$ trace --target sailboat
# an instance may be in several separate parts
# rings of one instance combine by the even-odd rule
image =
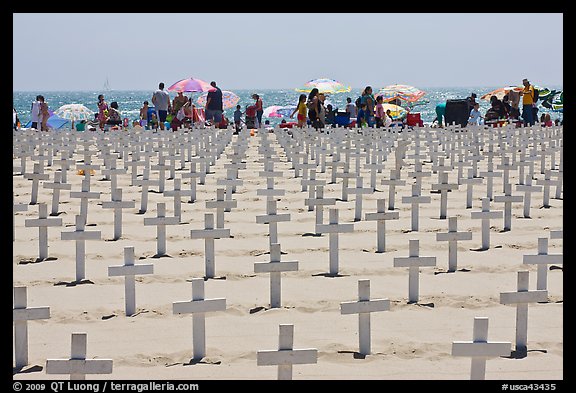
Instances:
[[[113,89],[110,88],[108,77],[106,77],[106,80],[103,87],[104,92],[108,93],[109,92]]]

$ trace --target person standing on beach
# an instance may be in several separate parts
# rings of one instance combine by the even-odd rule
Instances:
[[[532,125],[535,123],[533,105],[534,107],[534,89],[528,80],[529,79],[524,78],[522,82],[523,82],[524,88],[520,94],[522,97],[523,108],[522,109],[522,118],[525,125]]]
[[[366,120],[369,127],[373,127],[374,123],[374,116],[375,100],[372,94],[372,87],[367,85],[362,94],[360,102],[362,104],[366,104]]]
[[[104,99],[104,95],[100,94],[99,96],[98,94],[98,101],[97,105],[98,109],[98,116],[99,126],[102,131],[103,129],[107,119],[108,105],[105,101]]]
[[[165,123],[168,112],[171,110],[170,96],[164,89],[164,83],[160,81],[158,89],[154,92],[151,100],[156,110],[158,122],[161,130],[165,130]]]
[[[143,102],[143,107],[141,108],[139,113],[140,123],[141,126],[147,128],[149,120],[148,115],[149,104],[147,100]]]
[[[45,100],[44,96],[40,95],[39,97],[40,107],[40,115],[41,131],[48,131],[47,121],[50,116],[49,110],[48,109],[48,105],[45,101]]]
[[[384,127],[385,120],[386,116],[383,105],[383,98],[380,94],[376,99],[375,116],[376,128],[379,128]]]
[[[290,116],[290,118],[293,118],[293,115],[297,112],[298,127],[303,128],[306,123],[306,95],[304,94],[300,94],[298,103],[295,109]]]
[[[172,105],[172,111],[171,113],[175,116],[177,115],[179,110],[188,102],[188,98],[183,95],[183,92],[179,91],[177,95],[173,100]]]
[[[205,120],[216,126],[216,125],[222,121],[223,107],[222,97],[223,97],[221,89],[217,86],[215,81],[213,81],[209,84],[214,88],[209,91],[207,95],[207,99],[205,107]]]
[[[318,96],[319,105],[318,106],[318,116],[319,126],[320,128],[324,128],[326,123],[326,108],[324,104],[325,100],[325,94],[323,93],[319,93]]]
[[[39,99],[40,95],[37,95],[35,101],[32,102],[31,107],[31,119],[32,123],[31,124],[31,128],[38,129],[38,125],[40,117],[40,103]]]
[[[352,103],[352,101],[350,97],[347,97],[347,102],[345,111],[350,114],[350,118],[356,118],[358,109],[354,103]]]
[[[319,105],[320,105],[318,96],[319,92],[318,88],[313,88],[310,92],[307,100],[306,105],[308,109],[308,117],[310,120],[312,126],[317,130],[320,128],[319,123]]]
[[[263,108],[263,102],[262,100],[258,94],[253,94],[252,97],[255,101],[256,112],[257,122],[256,128],[261,128],[262,124]]]

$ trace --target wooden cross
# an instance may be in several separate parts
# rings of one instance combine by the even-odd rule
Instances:
[[[488,318],[484,317],[474,317],[473,341],[454,341],[452,344],[452,356],[464,356],[472,358],[471,365],[471,380],[485,380],[486,360],[493,357],[508,356],[511,354],[511,342],[496,342],[488,341]]]
[[[502,176],[502,172],[497,172],[493,171],[493,164],[492,162],[488,162],[487,167],[487,171],[481,171],[479,175],[485,178],[486,178],[487,184],[487,191],[486,195],[489,200],[492,201],[493,191],[493,179],[496,177],[500,177]]]
[[[85,222],[83,217],[79,215],[75,215],[75,231],[71,232],[61,232],[61,240],[75,240],[76,246],[76,281],[79,282],[85,278],[85,240],[101,240],[101,231],[85,231]]]
[[[467,185],[467,189],[466,208],[471,208],[473,207],[472,203],[473,199],[473,186],[476,184],[482,184],[482,179],[480,178],[474,178],[473,175],[473,171],[470,167],[467,172],[468,176],[467,178],[458,179],[461,184],[465,184]]]
[[[349,233],[354,231],[354,224],[338,224],[338,209],[332,208],[331,207],[329,215],[329,224],[316,225],[316,233],[329,233],[329,274],[334,276],[338,275],[339,267],[338,239],[339,233]]]
[[[148,274],[153,274],[153,264],[146,264],[134,265],[134,247],[124,247],[124,265],[112,266],[108,267],[108,277],[125,276],[125,312],[126,316],[132,316],[136,311],[135,277],[135,275]]]
[[[15,241],[15,218],[14,216],[16,212],[18,212],[27,211],[28,207],[28,204],[18,203],[20,204],[13,203],[13,241]],[[13,193],[13,199],[14,197],[14,191]]]
[[[292,380],[292,368],[294,364],[316,364],[318,355],[317,349],[293,349],[294,325],[290,324],[279,324],[279,345],[278,350],[262,350],[257,352],[257,366],[263,366],[278,365],[278,380]]]
[[[500,292],[500,304],[516,306],[516,352],[526,353],[527,349],[527,335],[528,313],[528,303],[545,302],[547,301],[548,294],[546,290],[529,291],[529,271],[520,271],[518,274],[518,279],[517,284],[518,288],[517,292]]]
[[[386,229],[385,224],[386,220],[395,220],[399,219],[399,212],[392,212],[386,213],[385,203],[385,199],[377,199],[377,213],[365,213],[365,221],[377,221],[377,253],[381,253],[385,252],[385,235]]]
[[[70,359],[47,359],[46,364],[46,374],[70,374],[70,380],[86,380],[86,374],[111,374],[113,367],[113,359],[86,359],[87,347],[87,333],[72,333],[71,344],[71,354]]]
[[[158,164],[152,165],[151,168],[153,170],[158,170],[159,172],[158,184],[159,190],[160,193],[164,193],[165,183],[166,178],[165,173],[169,168],[169,165],[166,165],[164,156],[160,154],[158,160]]]
[[[347,193],[355,194],[355,212],[354,221],[361,221],[362,205],[363,198],[362,195],[372,194],[373,192],[371,188],[363,188],[363,178],[360,176],[356,178],[356,186],[353,188],[348,188]]]
[[[62,183],[61,179],[62,173],[60,172],[54,172],[54,183],[43,183],[43,188],[53,189],[51,211],[50,216],[58,215],[59,201],[60,194],[60,190],[71,190],[71,184]]]
[[[257,189],[257,195],[263,196],[267,196],[268,200],[272,199],[276,197],[285,195],[285,190],[279,189],[274,189],[274,178],[279,177],[283,177],[283,172],[273,170],[274,162],[275,161],[267,160],[264,163],[265,169],[264,171],[260,171],[259,174],[260,177],[266,177],[267,185],[266,189]]]
[[[370,316],[371,312],[388,311],[390,308],[390,303],[389,299],[376,299],[370,300],[370,280],[366,279],[362,280],[358,280],[358,302],[344,302],[340,303],[341,315],[354,314],[358,314],[359,322],[359,354],[368,355],[371,353],[371,339]]]
[[[191,179],[189,180],[190,185],[190,192],[189,197],[190,195],[189,203],[193,203],[196,199],[196,188],[197,180],[195,180],[201,176],[201,174],[196,171],[196,162],[192,162],[190,172],[186,172],[181,174],[182,179],[187,178]]]
[[[388,198],[388,210],[394,210],[395,200],[395,186],[403,186],[406,184],[405,180],[401,180],[396,178],[396,170],[390,170],[390,179],[382,179],[381,182],[382,185],[388,185],[388,191],[389,189]]]
[[[277,202],[275,198],[271,200],[267,200],[267,215],[260,215],[256,216],[256,222],[263,224],[269,224],[269,241],[270,245],[278,242],[278,237],[277,226],[278,222],[283,222],[290,221],[290,214],[277,214]]]
[[[171,217],[166,217],[166,210],[165,203],[157,203],[157,217],[144,218],[144,226],[155,225],[157,228],[157,255],[159,256],[166,255],[166,225],[178,225],[180,221],[178,217],[175,216]]]
[[[179,221],[182,222],[181,201],[181,197],[186,195],[190,195],[191,191],[181,189],[181,179],[176,178],[174,181],[174,190],[168,191],[164,191],[163,196],[173,196],[174,200],[173,204],[174,216],[178,217]]]
[[[551,170],[549,170],[549,169],[545,171],[545,178],[543,179],[537,179],[535,184],[542,185],[544,190],[543,193],[543,207],[548,208],[550,207],[549,201],[550,197],[550,186],[558,184],[558,180],[552,180],[551,177]]]
[[[243,180],[236,179],[232,170],[228,169],[227,172],[227,179],[217,179],[217,185],[226,187],[226,200],[231,202],[233,193],[235,187],[243,185]],[[227,207],[224,211],[230,211]]]
[[[504,189],[505,195],[498,195],[494,197],[494,202],[499,203],[504,203],[504,230],[507,231],[511,230],[512,214],[512,203],[517,202],[522,202],[524,198],[521,195],[517,196],[513,196],[511,193],[511,189],[512,187],[510,183],[506,183]]]
[[[122,201],[122,189],[118,188],[112,191],[111,201],[104,201],[102,204],[102,208],[108,209],[106,208],[114,209],[114,236],[113,240],[121,239],[122,234],[122,209],[127,208],[135,208],[135,201]]]
[[[50,318],[50,307],[28,307],[27,302],[27,288],[23,286],[13,287],[14,299],[13,315],[14,329],[14,336],[15,364],[16,368],[21,368],[28,364],[28,321],[33,320],[46,319]]]
[[[408,172],[408,176],[414,179],[415,179],[415,184],[422,186],[422,179],[425,177],[431,177],[433,173],[429,172],[426,172],[422,171],[422,168],[423,164],[419,162],[415,164],[415,168],[413,172]]]
[[[342,173],[339,173],[335,176],[342,178],[342,195],[341,200],[344,201],[348,201],[348,183],[350,178],[355,178],[357,174],[349,172],[349,162],[346,162]]]
[[[324,186],[319,184],[316,188],[315,198],[311,198],[305,199],[305,205],[309,206],[309,212],[313,208],[315,208],[316,220],[316,225],[320,225],[323,224],[323,206],[334,205],[336,204],[336,198],[324,198]]]
[[[141,196],[141,200],[139,212],[141,215],[147,211],[148,198],[149,186],[154,185],[158,185],[158,180],[151,180],[149,177],[149,172],[150,172],[149,168],[145,168],[143,172],[142,179],[137,179],[133,182],[135,186],[140,186],[141,188],[140,192]]]
[[[58,226],[62,226],[62,218],[47,218],[47,207],[46,203],[39,203],[38,205],[39,215],[38,219],[25,219],[25,227],[38,227],[39,233],[39,260],[45,260],[48,256],[48,227]]]
[[[81,191],[77,192],[72,190],[70,193],[70,198],[79,198],[81,203],[80,204],[80,214],[83,218],[85,223],[87,223],[88,199],[100,199],[100,192],[90,192],[90,184],[89,180],[83,179],[82,184]]]
[[[497,164],[497,169],[502,169],[503,171],[503,192],[506,192],[506,185],[509,184],[509,174],[510,170],[514,170],[518,168],[518,164],[516,163],[512,163],[508,162],[510,161],[509,157],[505,156],[502,159],[502,164],[498,165]]]
[[[548,254],[548,239],[544,237],[542,238],[538,238],[538,255],[523,255],[523,264],[537,264],[537,290],[547,290],[547,278],[548,264],[563,264],[563,254]]]
[[[254,273],[270,273],[270,308],[281,308],[281,272],[290,271],[298,271],[298,261],[281,261],[281,249],[279,243],[270,244],[270,261],[263,263],[254,263]]]
[[[224,213],[226,209],[230,210],[237,207],[237,200],[226,201],[224,200],[225,196],[225,189],[221,188],[217,188],[217,193],[216,200],[210,201],[206,201],[206,209],[216,209],[216,229],[224,228]]]
[[[448,253],[449,257],[448,264],[448,272],[455,272],[457,269],[457,242],[463,240],[472,240],[472,232],[457,232],[457,217],[448,217],[449,228],[447,233],[436,233],[436,241],[448,241],[449,248]]]
[[[417,303],[419,298],[419,268],[422,267],[436,266],[436,257],[429,257],[419,256],[419,240],[411,239],[409,242],[409,257],[395,257],[393,261],[394,267],[409,267],[409,297],[408,299],[409,303]]]
[[[205,226],[204,230],[191,230],[191,239],[205,239],[205,278],[215,278],[215,255],[214,240],[222,238],[230,238],[230,229],[214,229],[214,215],[211,213],[205,213]]]
[[[532,185],[532,176],[528,174],[526,177],[526,185],[517,185],[516,188],[517,191],[524,191],[524,196],[523,200],[524,200],[523,214],[524,218],[530,218],[531,200],[531,193],[538,192],[542,191],[542,186]]]
[[[482,198],[482,211],[478,212],[471,212],[471,219],[481,219],[482,221],[481,228],[482,226],[482,249],[485,250],[489,249],[490,245],[490,219],[495,219],[502,218],[504,212],[500,211],[490,211],[490,200],[487,196],[486,198]]]
[[[442,172],[439,171],[439,176],[441,180],[439,184],[432,184],[432,190],[436,190],[440,191],[441,195],[440,214],[440,219],[445,219],[447,214],[447,202],[448,198],[447,193],[452,190],[457,190],[459,186],[456,184],[448,184],[448,173]]]
[[[38,198],[39,180],[49,180],[49,175],[44,173],[41,164],[35,163],[33,167],[33,173],[24,173],[24,178],[32,181],[31,199],[30,204],[33,205],[37,203]]]
[[[104,169],[102,171],[103,174],[110,178],[111,184],[110,182],[111,191],[112,191],[117,188],[117,175],[127,173],[127,170],[124,168],[117,168],[116,165],[116,156],[113,156],[113,159],[110,160],[110,168]]]
[[[412,195],[402,197],[402,203],[411,203],[411,231],[418,231],[419,227],[419,205],[422,203],[431,203],[431,196],[421,196],[421,190],[419,184],[412,184]]]
[[[225,311],[226,307],[226,298],[205,299],[205,284],[203,278],[192,278],[192,301],[181,301],[173,303],[173,314],[192,314],[193,324],[193,360],[200,360],[206,356],[205,314],[208,312]]]

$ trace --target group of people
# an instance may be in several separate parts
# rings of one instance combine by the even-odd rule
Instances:
[[[37,95],[35,101],[32,102],[31,107],[31,127],[43,131],[48,131],[48,127],[47,122],[50,115],[49,109],[47,104],[43,95]]]

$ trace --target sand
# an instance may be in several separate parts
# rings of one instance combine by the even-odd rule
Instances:
[[[232,197],[239,205],[225,214],[225,225],[233,237],[215,240],[216,277],[205,282],[206,298],[226,298],[226,310],[206,314],[206,357],[200,361],[192,361],[192,315],[173,315],[172,302],[192,300],[191,278],[204,277],[204,240],[190,238],[190,230],[204,228],[204,217],[206,201],[216,199],[216,180],[225,177],[224,165],[238,137],[234,137],[202,185],[197,185],[197,200],[193,203],[182,197],[182,224],[167,227],[167,256],[156,257],[156,227],[143,225],[144,217],[156,217],[156,203],[165,201],[167,216],[173,215],[173,199],[151,191],[146,214],[138,214],[140,203],[139,187],[130,185],[130,170],[117,178],[125,200],[135,200],[135,207],[123,210],[123,236],[113,241],[113,210],[102,208],[101,203],[110,200],[110,184],[98,170],[91,181],[91,191],[101,191],[101,199],[89,202],[87,230],[101,230],[102,240],[86,241],[86,283],[75,284],[75,242],[60,240],[60,231],[73,231],[75,215],[80,213],[79,200],[69,198],[69,191],[62,191],[60,209],[63,226],[48,228],[49,260],[38,261],[38,229],[25,227],[25,219],[38,217],[37,205],[15,214],[15,240],[13,244],[13,285],[28,287],[28,307],[50,306],[51,318],[28,322],[29,364],[21,370],[14,369],[14,379],[69,379],[68,375],[46,375],[46,359],[70,358],[71,332],[87,332],[87,359],[113,358],[113,374],[88,376],[92,379],[277,379],[277,366],[256,366],[257,351],[278,349],[279,324],[294,324],[294,348],[317,348],[318,363],[293,366],[293,379],[417,379],[464,380],[470,378],[470,359],[451,356],[452,341],[471,340],[474,317],[489,317],[489,340],[515,343],[516,307],[499,304],[500,292],[516,291],[517,271],[530,270],[530,290],[536,289],[536,266],[522,264],[523,255],[537,254],[538,238],[549,237],[550,230],[562,230],[563,200],[554,198],[554,186],[551,191],[550,208],[542,208],[542,193],[532,194],[531,219],[522,218],[522,203],[513,203],[512,231],[503,231],[503,218],[490,221],[491,248],[481,251],[481,222],[470,218],[471,211],[480,211],[487,184],[475,186],[472,209],[465,209],[466,185],[448,194],[448,216],[458,216],[458,230],[473,232],[473,240],[458,243],[458,272],[448,273],[448,243],[435,241],[437,232],[447,232],[448,220],[439,218],[440,194],[430,192],[438,174],[423,179],[422,195],[431,196],[432,203],[420,205],[420,231],[410,232],[410,206],[400,201],[411,192],[413,160],[408,158],[401,174],[408,184],[396,188],[396,207],[401,219],[386,222],[386,253],[376,253],[376,222],[354,220],[354,194],[346,202],[338,201],[340,223],[354,223],[354,232],[339,234],[340,276],[327,276],[329,265],[329,235],[308,236],[315,231],[315,215],[303,203],[309,192],[304,192],[274,134],[267,134],[280,160],[274,167],[285,175],[274,186],[286,190],[285,196],[278,198],[278,213],[290,213],[291,221],[277,224],[283,260],[298,260],[299,271],[282,273],[282,309],[269,309],[269,274],[254,274],[254,262],[269,262],[268,224],[257,224],[254,216],[265,214],[266,199],[255,190],[266,187],[266,179],[257,175],[264,169],[258,149],[263,131],[249,139],[245,169],[238,172],[243,184]],[[497,357],[487,360],[486,379],[555,380],[563,379],[563,271],[560,266],[548,266],[548,303],[530,304],[528,315],[528,356]],[[359,279],[371,280],[371,299],[390,299],[390,311],[371,313],[372,354],[365,356],[358,354],[358,316],[340,314],[340,303],[357,300]],[[154,274],[136,276],[136,315],[127,318],[124,313],[124,278],[108,276],[108,266],[124,264],[123,251],[126,246],[135,247],[136,263],[154,264]],[[408,257],[409,239],[419,239],[421,256],[436,256],[437,266],[420,268],[420,302],[408,304],[408,268],[393,267],[394,257]],[[362,215],[376,211],[376,199],[388,198],[388,186],[379,185],[394,167],[394,154],[389,155],[383,171],[377,175],[377,192],[364,196]],[[31,183],[15,170],[13,178],[14,203],[30,203]],[[341,178],[334,184],[325,185],[324,198],[341,198]],[[82,177],[73,169],[67,175],[73,191],[80,191]],[[50,213],[52,192],[40,185],[38,201],[46,203]],[[549,240],[549,253],[562,253],[562,240]],[[494,180],[494,195],[502,195],[502,177]],[[514,196],[518,177],[518,170],[510,173]],[[369,185],[369,170],[362,168],[365,188]],[[58,165],[44,168],[52,180]],[[543,179],[538,160],[535,166],[535,178]],[[184,169],[175,171],[177,177],[191,169],[188,161]],[[330,181],[330,169],[316,177]],[[503,210],[503,204],[492,202],[491,210]],[[456,168],[449,173],[450,184],[456,181]],[[189,189],[189,179],[182,179],[182,189]],[[165,190],[173,189],[173,179],[168,179]],[[102,164],[102,157],[93,156],[94,164]],[[424,171],[431,171],[431,163],[425,160]],[[479,165],[479,170],[486,170],[486,158]],[[80,162],[79,145],[73,158]],[[158,171],[151,170],[150,178],[158,178]],[[27,172],[31,172],[33,164],[28,159]],[[557,151],[555,169],[560,165]],[[550,155],[545,164],[550,169]],[[21,162],[14,158],[14,168]]]

